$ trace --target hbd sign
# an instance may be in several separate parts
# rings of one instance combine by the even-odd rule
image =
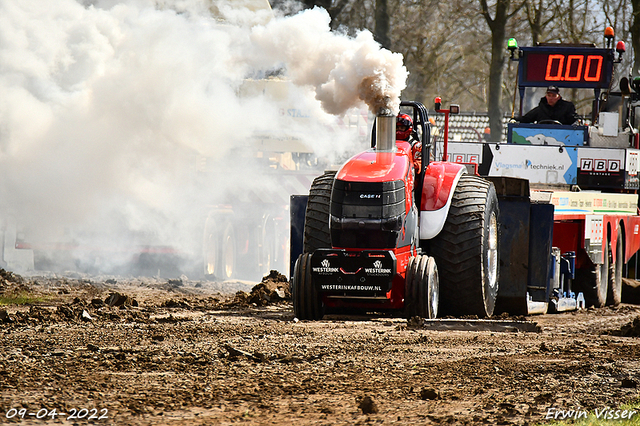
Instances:
[[[604,172],[615,173],[620,172],[621,166],[621,160],[613,159],[598,159],[582,158],[580,162],[581,168],[580,166],[581,171],[600,172]]]

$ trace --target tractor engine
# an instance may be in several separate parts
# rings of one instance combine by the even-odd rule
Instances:
[[[416,236],[417,226],[417,212],[412,203],[412,189],[413,175],[410,156],[400,153],[395,141],[395,115],[379,115],[376,121],[376,152],[369,151],[345,164],[333,183],[330,208],[331,247],[361,249],[391,249],[409,245]],[[405,225],[409,225],[408,233]]]
[[[336,179],[333,186],[331,201],[330,225],[332,246],[347,248],[393,248],[399,245],[407,245],[403,242],[408,236],[406,232],[401,232],[407,215],[405,209],[406,202],[404,181],[396,180],[385,182],[352,182]]]
[[[392,249],[409,246],[417,237],[417,209],[413,202],[413,185],[415,179],[409,142],[396,143],[396,115],[380,114],[376,119],[375,150],[370,150],[354,157],[341,168],[334,181],[331,194],[330,217],[331,244],[334,248],[357,249]]]

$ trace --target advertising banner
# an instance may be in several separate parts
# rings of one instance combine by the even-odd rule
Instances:
[[[581,187],[596,188],[600,187],[605,188],[620,188],[624,187],[625,179],[625,174],[624,169],[626,165],[625,150],[621,149],[599,148],[580,148],[578,151],[578,183]]]

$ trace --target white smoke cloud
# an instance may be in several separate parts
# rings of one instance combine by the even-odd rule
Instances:
[[[0,4],[0,209],[0,228],[8,215],[14,216],[34,240],[86,239],[87,245],[116,247],[152,243],[168,245],[197,254],[205,206],[252,189],[259,191],[277,184],[265,177],[254,163],[256,133],[272,138],[293,138],[317,154],[336,158],[362,146],[362,141],[335,123],[334,114],[343,114],[367,101],[374,112],[380,101],[395,106],[406,77],[401,56],[381,49],[366,31],[353,38],[329,32],[327,12],[317,9],[291,17],[270,19],[266,11],[256,11],[250,0],[242,7],[231,8],[228,0],[204,8],[205,2],[193,0],[73,1],[3,0]],[[264,77],[264,71],[280,69],[297,85],[274,97],[257,90],[242,94],[248,77]],[[200,173],[204,159],[217,168],[215,173]]]
[[[396,115],[399,110],[400,93],[406,87],[407,71],[403,64],[402,55],[381,48],[369,31],[362,31],[354,38],[343,36],[330,32],[330,17],[324,9],[316,8],[296,15],[289,19],[273,21],[266,25],[254,28],[251,39],[256,52],[253,56],[260,65],[273,63],[275,58],[286,64],[288,74],[296,84],[312,86],[316,92],[316,97],[328,113],[340,115],[363,100],[367,104],[373,114],[377,114],[380,108],[389,108]]]

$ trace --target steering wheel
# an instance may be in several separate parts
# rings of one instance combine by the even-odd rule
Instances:
[[[562,125],[562,123],[557,120],[545,119],[546,120],[542,120],[538,121],[538,124],[551,124]]]

